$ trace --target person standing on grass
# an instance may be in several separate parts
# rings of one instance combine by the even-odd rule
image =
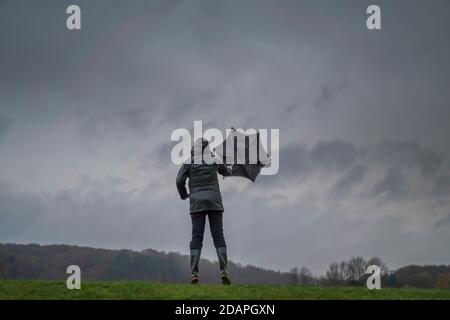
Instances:
[[[223,207],[221,194],[218,181],[217,172],[223,176],[229,176],[233,173],[224,163],[216,163],[209,147],[209,142],[204,139],[198,139],[193,146],[190,159],[183,164],[179,170],[176,180],[177,189],[182,200],[189,198],[190,204],[190,213],[192,224],[192,239],[190,243],[190,252],[191,284],[197,284],[199,281],[199,265],[201,252],[202,248],[206,217],[208,217],[211,234],[213,239],[219,261],[220,273],[219,277],[224,285],[229,285],[231,282],[227,269],[228,262],[227,255],[227,248],[223,232]],[[186,189],[186,180],[189,179],[189,194]]]

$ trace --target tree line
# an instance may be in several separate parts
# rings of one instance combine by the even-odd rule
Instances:
[[[79,265],[83,280],[142,280],[178,283],[187,283],[190,279],[189,256],[171,252],[163,252],[151,249],[147,249],[139,252],[130,250],[111,250],[65,245],[48,245],[30,244],[26,245],[16,244],[0,244],[0,279],[28,279],[61,280],[67,279],[66,269],[70,265]],[[288,273],[279,272],[249,265],[245,266],[229,261],[229,269],[235,283],[276,284],[290,284],[291,278]],[[200,265],[202,276],[202,283],[218,283],[219,266],[217,261],[213,262],[202,258]]]
[[[377,265],[381,271],[381,284],[385,287],[394,287],[398,288],[403,287],[426,288],[450,289],[450,265],[427,265],[423,266],[415,265],[410,265],[394,270],[390,270],[385,262],[380,257],[373,257],[367,260],[362,257],[357,256],[340,262],[334,262],[330,264],[325,276],[314,276],[310,269],[303,267],[296,267],[291,269],[292,282],[297,285],[314,286],[366,286],[366,281],[370,274],[366,274],[367,267],[371,265]]]
[[[188,256],[172,252],[163,252],[151,249],[147,249],[139,252],[130,250],[111,250],[65,245],[49,245],[43,246],[36,244],[23,245],[19,244],[0,244],[0,279],[30,279],[63,280],[67,278],[66,270],[69,265],[76,264],[82,269],[82,280],[142,280],[181,283],[188,282],[190,273]],[[229,267],[234,283],[253,284],[266,284],[320,286],[364,286],[368,275],[364,273],[369,265],[378,265],[381,269],[381,282],[383,287],[406,287],[450,289],[450,265],[406,266],[396,270],[389,270],[385,262],[380,257],[374,257],[367,260],[361,257],[353,257],[348,260],[331,263],[325,275],[319,276],[313,275],[312,271],[305,267],[293,268],[288,272],[275,271],[249,265],[246,266],[229,261]],[[200,265],[203,283],[218,283],[218,262],[202,259]]]

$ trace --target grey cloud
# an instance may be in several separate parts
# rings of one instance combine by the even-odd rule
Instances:
[[[22,193],[15,191],[12,185],[4,181],[0,181],[0,234],[3,240],[7,239],[10,237],[19,237],[25,233],[44,213],[45,207],[44,203],[40,197],[32,194]]]
[[[144,136],[148,135],[149,131],[151,128],[151,113],[148,109],[142,108],[131,108],[120,113],[118,116],[124,123],[129,131],[137,132],[135,133],[140,136]]]
[[[393,168],[389,168],[385,176],[378,182],[374,185],[370,196],[378,196],[382,195],[388,200],[400,200],[407,195],[409,190],[409,186],[401,172]]]
[[[395,167],[418,168],[423,176],[427,176],[434,175],[438,172],[444,162],[443,155],[439,154],[432,150],[424,148],[416,142],[384,142],[379,144],[378,144],[374,151],[372,156],[375,161],[386,163]]]
[[[450,84],[449,1],[379,1],[383,11],[383,30],[371,33],[365,27],[367,1],[257,1],[197,1],[135,0],[127,2],[110,0],[78,1],[82,9],[82,32],[69,32],[65,27],[65,9],[72,1],[0,1],[0,144],[7,133],[8,143],[1,143],[0,178],[19,188],[2,186],[0,236],[9,241],[55,242],[136,248],[152,247],[162,250],[186,251],[190,229],[186,202],[179,201],[173,183],[177,168],[170,163],[170,134],[174,128],[191,128],[194,120],[203,120],[205,126],[279,128],[281,140],[279,175],[262,177],[252,186],[239,179],[221,181],[226,209],[225,228],[234,256],[247,263],[286,269],[298,263],[318,267],[354,254],[382,256],[396,264],[408,263],[408,256],[432,263],[447,253],[448,228],[440,228],[423,237],[420,230],[405,235],[399,231],[406,221],[400,216],[383,219],[386,207],[413,199],[423,208],[431,202],[440,208],[437,220],[441,219],[450,194],[448,165],[450,156],[448,90]],[[373,224],[346,207],[348,215],[338,212],[340,202],[358,197],[362,185],[368,185],[369,193],[357,199],[364,206],[380,198],[379,221]],[[283,203],[285,187],[293,192],[329,193],[317,203],[300,204],[310,198]],[[316,208],[329,200],[336,206],[323,211]],[[417,209],[416,216],[433,215],[425,209]],[[35,171],[33,184],[25,173]],[[426,190],[415,179],[432,186]]]
[[[100,127],[99,129],[100,123],[99,125],[100,120],[92,118],[86,120],[81,123],[78,129],[78,133],[85,138],[90,139],[98,138],[101,136]]]
[[[443,198],[449,195],[450,193],[450,176],[448,175],[440,175],[435,181],[432,191],[433,196],[441,198]]]
[[[353,143],[339,140],[336,140],[328,142],[319,142],[311,149],[310,154],[310,161],[312,165],[323,168],[329,170],[337,170],[339,171],[349,167],[359,158],[364,151],[357,148]]]
[[[321,90],[319,94],[315,99],[313,103],[313,105],[315,109],[320,112],[324,112],[328,110],[332,105],[334,100],[336,99],[340,92],[341,92],[347,87],[342,82],[336,85],[332,84],[326,84],[321,87]]]
[[[144,160],[145,163],[149,163],[150,160],[156,160],[159,164],[162,167],[166,167],[170,165],[172,165],[171,158],[171,152],[176,143],[168,141],[157,146],[153,152],[147,154]],[[144,162],[143,165],[145,165]]]
[[[290,144],[290,145],[280,148],[280,164],[279,173],[273,178],[287,178],[292,175],[293,172],[298,175],[303,175],[308,173],[309,168],[308,157],[309,155],[306,146],[301,145],[297,144]]]
[[[263,182],[264,184],[273,183],[281,179],[296,184],[316,173],[335,174],[339,176],[329,192],[330,199],[338,200],[345,197],[353,186],[364,181],[367,171],[373,169],[381,170],[381,177],[372,183],[371,192],[361,192],[360,196],[379,197],[383,201],[399,201],[416,197],[433,198],[438,197],[445,198],[450,196],[448,172],[445,172],[442,165],[445,161],[444,155],[423,147],[417,143],[407,142],[383,142],[378,144],[362,146],[346,141],[335,140],[319,142],[310,147],[303,145],[293,144],[280,148],[280,171],[278,176]],[[419,195],[412,188],[411,184],[416,182],[410,177],[416,173],[431,184],[433,188],[421,190]]]
[[[78,187],[64,190],[53,196],[31,195],[19,192],[8,186],[0,183],[0,212],[1,216],[0,235],[0,241],[7,242],[73,243],[95,246],[122,248],[139,248],[172,246],[178,251],[184,251],[182,245],[183,241],[180,237],[188,238],[188,230],[183,228],[184,224],[175,223],[183,219],[178,215],[166,213],[181,211],[184,203],[180,202],[167,203],[154,198],[148,191],[138,192],[127,192],[119,189],[125,182],[122,178],[111,177],[102,181],[95,180],[85,177]],[[130,237],[131,232],[134,236]]]
[[[342,174],[333,186],[329,194],[330,198],[338,200],[345,196],[351,189],[354,185],[364,180],[364,176],[367,172],[367,168],[359,164],[356,164],[348,169],[345,173]]]
[[[434,228],[438,230],[448,230],[448,229],[450,226],[450,213],[446,214],[448,215],[442,217],[434,224]]]
[[[0,113],[0,142],[3,137],[7,132],[10,129],[12,121],[11,120],[11,119],[5,116],[2,116]]]
[[[289,104],[286,108],[286,111],[289,113],[291,113],[295,111],[298,107],[298,105],[294,103]]]
[[[318,170],[325,172],[340,172],[349,168],[357,164],[365,152],[364,148],[359,147],[348,141],[336,140],[331,141],[325,141],[319,142],[309,148],[306,145],[292,144],[285,146],[280,149],[280,171],[277,176],[281,178],[285,178],[299,176],[306,177],[310,174]]]

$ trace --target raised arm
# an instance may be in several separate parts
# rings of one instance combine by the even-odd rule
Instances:
[[[220,164],[218,164],[218,173],[225,177],[226,176],[231,176],[232,172],[231,168],[222,163]]]
[[[185,164],[183,164],[179,170],[177,175],[176,182],[177,189],[182,200],[184,200],[190,196],[187,192],[186,187],[186,180],[188,177],[189,167]]]

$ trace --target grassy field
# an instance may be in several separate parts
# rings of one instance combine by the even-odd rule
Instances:
[[[81,290],[67,290],[65,282],[59,281],[0,280],[0,299],[107,299],[227,299],[295,299],[416,299],[443,299],[450,300],[450,290],[394,289],[369,290],[365,288],[325,288],[290,286],[251,285],[233,285],[228,287],[219,285],[199,285],[195,286],[137,281],[133,282],[91,281],[83,281]]]

